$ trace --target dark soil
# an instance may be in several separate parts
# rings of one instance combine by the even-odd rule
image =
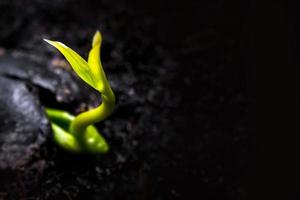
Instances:
[[[156,14],[143,14],[139,4],[104,1],[45,1],[36,0],[0,2],[0,85],[1,91],[0,104],[0,199],[103,199],[107,200],[126,199],[152,200],[173,199],[241,199],[246,196],[245,185],[246,178],[244,174],[249,163],[249,137],[247,131],[248,100],[246,91],[244,70],[240,68],[238,34],[240,28],[239,13],[231,12],[230,8],[225,7],[226,12],[216,15],[207,13],[201,22],[204,29],[199,34],[191,33],[189,39],[176,40],[176,36],[170,36],[170,40],[164,41],[167,30],[161,25],[171,23],[170,18]],[[74,113],[78,113],[100,103],[97,93],[87,86],[77,78],[61,55],[41,39],[45,38],[62,41],[85,57],[89,51],[93,34],[99,28],[104,38],[101,55],[104,68],[117,97],[117,105],[113,114],[107,119],[96,125],[110,144],[111,150],[106,156],[76,156],[63,151],[53,143],[51,130],[43,112],[44,106],[64,109]],[[202,10],[218,11],[218,3],[212,2],[202,6]],[[162,24],[159,19],[169,19]]]

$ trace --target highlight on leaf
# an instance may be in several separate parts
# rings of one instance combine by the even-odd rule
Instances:
[[[53,46],[59,50],[64,56],[68,61],[73,69],[82,80],[83,80],[91,86],[95,88],[96,90],[94,82],[93,82],[88,63],[78,54],[70,48],[61,42],[44,39],[44,41],[45,41]]]

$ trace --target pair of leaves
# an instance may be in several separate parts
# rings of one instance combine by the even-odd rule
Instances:
[[[53,41],[45,39],[44,40],[59,50],[63,54],[79,77],[83,80],[89,85],[101,93],[106,93],[108,88],[110,91],[110,87],[103,69],[100,59],[100,49],[102,41],[102,36],[98,30],[93,37],[92,48],[89,53],[88,61],[84,60],[81,56],[71,49],[62,43],[57,41]]]

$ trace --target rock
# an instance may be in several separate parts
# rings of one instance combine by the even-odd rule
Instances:
[[[43,106],[74,110],[79,109],[83,109],[82,104],[78,105],[81,102],[86,102],[86,106],[97,100],[95,93],[91,88],[87,88],[83,82],[69,72],[64,69],[48,67],[25,57],[15,57],[8,55],[0,56],[0,123],[0,171],[6,169],[14,169],[26,164],[31,158],[35,151],[39,149],[41,145],[45,143],[47,138],[52,135],[49,122],[44,113]]]
[[[97,101],[96,94],[92,89],[87,87],[84,83],[67,70],[51,66],[44,65],[32,60],[29,57],[4,55],[0,57],[0,157],[0,199],[3,190],[3,198],[14,199],[22,199],[26,194],[22,191],[33,190],[39,187],[40,181],[47,165],[46,159],[45,155],[51,154],[53,148],[49,148],[52,139],[52,133],[49,121],[46,116],[44,110],[44,106],[58,108],[75,111],[75,110],[84,109],[89,105]],[[86,102],[85,107],[80,104],[80,102]]]
[[[58,68],[52,68],[47,66],[46,61],[44,65],[25,57],[15,57],[7,55],[0,57],[0,75],[15,79],[21,80],[31,85],[32,87],[37,89],[39,97],[43,104],[49,107],[63,108],[67,110],[66,106],[80,102],[85,102],[88,104],[94,104],[96,100],[96,94],[92,89],[87,86],[80,80],[72,74],[64,69]]]
[[[35,149],[37,149],[46,142],[47,137],[49,137],[51,133],[49,123],[37,98],[30,92],[25,83],[18,80],[14,80],[0,76],[0,88],[1,92],[0,99],[0,171],[7,169],[15,169],[27,164],[31,159],[35,152]]]

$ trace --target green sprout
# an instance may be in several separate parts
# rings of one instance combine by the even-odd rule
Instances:
[[[108,117],[113,111],[115,104],[115,96],[111,88],[104,71],[100,59],[100,49],[102,41],[102,36],[98,30],[93,37],[92,48],[89,53],[87,62],[73,50],[62,43],[57,41],[52,41],[45,39],[44,40],[56,48],[62,53],[78,76],[89,85],[99,92],[103,102],[97,107],[82,113],[77,116],[72,115],[66,111],[49,108],[46,108],[46,112],[48,117],[51,122],[51,126],[54,134],[54,140],[59,146],[68,151],[76,153],[84,153],[101,154],[105,153],[109,150],[109,146],[105,140],[93,124],[101,121]]]

